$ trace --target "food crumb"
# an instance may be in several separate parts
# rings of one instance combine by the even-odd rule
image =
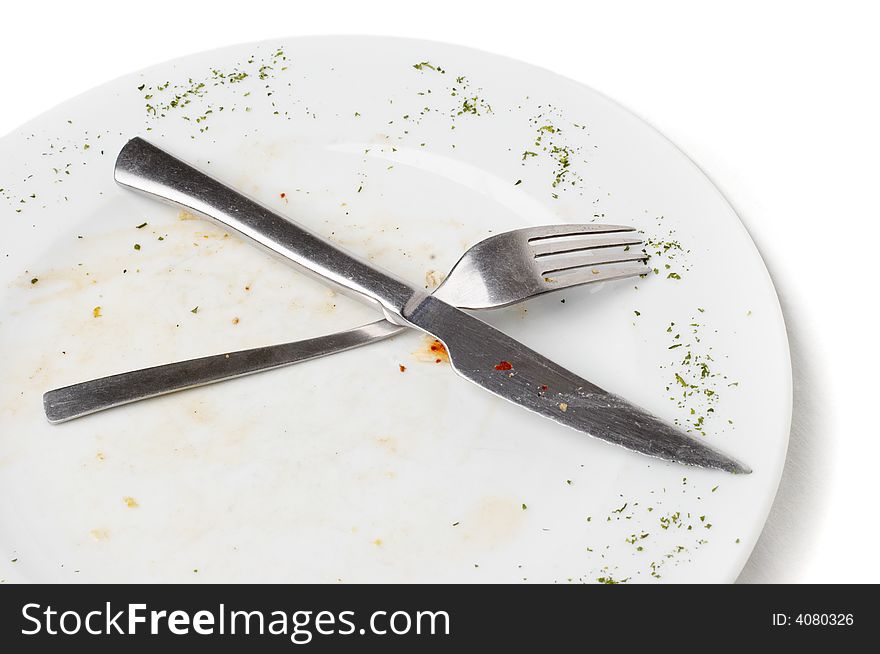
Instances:
[[[128,508],[135,508],[139,507],[139,503],[134,499],[136,498],[125,496],[127,497],[123,497],[123,501]]]
[[[233,325],[235,325],[239,324],[240,320],[238,317],[234,317],[231,322],[232,322]]]
[[[93,316],[94,318],[98,318],[102,316],[101,310],[101,306],[97,306],[93,308]]]
[[[513,367],[511,363],[507,361],[501,361],[495,366],[495,370],[504,371],[511,370]]]
[[[559,408],[562,412],[566,412],[568,407],[568,404],[564,402],[562,402],[558,404]]]
[[[109,530],[102,528],[93,529],[89,532],[93,539],[97,541],[106,540],[109,536]]]
[[[399,364],[399,371],[402,373],[406,371],[406,366],[402,364]]]

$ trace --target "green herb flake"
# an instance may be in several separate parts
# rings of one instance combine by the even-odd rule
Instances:
[[[431,62],[424,61],[413,65],[412,67],[417,70],[421,71],[427,69],[434,71],[441,74],[445,74],[446,71],[439,66],[429,63]]]

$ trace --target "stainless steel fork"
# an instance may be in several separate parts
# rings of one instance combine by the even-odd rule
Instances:
[[[643,263],[647,256],[641,248],[642,241],[629,226],[590,224],[572,224],[525,228],[494,235],[472,246],[459,260],[434,294],[445,302],[467,309],[488,309],[508,306],[538,295],[586,284],[647,274],[651,270]],[[385,319],[350,330],[300,341],[198,358],[104,377],[52,390],[44,394],[44,408],[49,422],[58,423],[110,408],[153,397],[310,360],[382,340],[408,329]]]

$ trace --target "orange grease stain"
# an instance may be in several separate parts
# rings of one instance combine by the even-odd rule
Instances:
[[[438,364],[443,363],[450,363],[448,352],[442,342],[430,336],[425,335],[417,350],[412,353],[415,359],[421,362]]]
[[[430,353],[435,357],[435,363],[449,362],[449,358],[448,353],[443,343],[433,338],[429,346]]]

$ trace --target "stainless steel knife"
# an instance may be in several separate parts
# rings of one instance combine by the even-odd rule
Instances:
[[[651,456],[675,462],[738,473],[752,472],[747,466],[692,437],[615,394],[606,391],[553,362],[491,326],[343,250],[142,139],[134,137],[121,151],[116,162],[115,177],[119,185],[149,194],[219,222],[342,291],[374,305],[393,323],[419,329],[439,339],[446,346],[453,369],[460,375],[491,392],[525,408],[588,435]]]

